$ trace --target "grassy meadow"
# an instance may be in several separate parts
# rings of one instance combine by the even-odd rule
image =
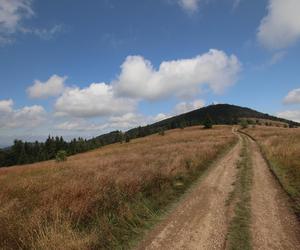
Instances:
[[[51,161],[0,169],[0,249],[128,249],[133,240],[140,236],[144,229],[152,225],[167,206],[178,198],[194,180],[198,178],[210,164],[219,155],[236,142],[237,138],[231,132],[231,126],[217,126],[209,130],[202,129],[198,126],[182,129],[167,131],[164,136],[155,135],[133,140],[128,143],[109,145],[96,150],[70,157],[66,162],[59,163]]]
[[[300,218],[300,128],[289,128],[267,127],[260,126],[255,128],[249,128],[245,131],[257,140],[261,146],[262,150],[270,165],[274,174],[275,174],[283,187],[294,200],[295,210]]]

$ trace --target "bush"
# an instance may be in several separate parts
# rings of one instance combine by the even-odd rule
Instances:
[[[67,160],[67,155],[66,151],[62,150],[58,151],[55,158],[56,160],[56,162],[62,162]]]
[[[242,120],[241,120],[240,124],[243,130],[244,129],[248,128],[248,122],[244,119]]]
[[[205,120],[203,124],[205,129],[211,129],[213,125],[212,119],[211,119],[209,115],[207,115]]]
[[[162,128],[160,129],[158,134],[162,136],[166,135],[165,134],[165,130]]]

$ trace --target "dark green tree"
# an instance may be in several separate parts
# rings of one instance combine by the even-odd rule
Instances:
[[[203,124],[204,125],[204,129],[211,129],[213,127],[213,123],[211,117],[207,114]]]

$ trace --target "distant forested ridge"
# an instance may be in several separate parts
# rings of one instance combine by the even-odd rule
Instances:
[[[187,113],[172,117],[156,123],[131,129],[124,133],[120,131],[115,131],[87,140],[82,138],[74,139],[68,143],[61,137],[53,137],[49,136],[45,142],[24,142],[20,140],[15,140],[14,145],[8,148],[0,150],[0,167],[25,164],[52,159],[54,159],[58,151],[65,150],[69,156],[101,147],[113,143],[126,141],[127,142],[131,139],[142,137],[160,132],[164,130],[179,128],[183,128],[188,126],[201,125],[207,119],[208,115],[214,124],[238,124],[241,118],[250,118],[263,119],[286,123],[291,127],[296,127],[300,125],[299,123],[261,113],[251,109],[233,105],[225,104],[217,104],[198,109]]]

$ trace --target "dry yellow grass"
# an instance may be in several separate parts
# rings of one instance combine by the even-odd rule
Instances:
[[[286,128],[264,127],[260,126],[255,128],[248,128],[246,131],[257,140],[261,144],[263,152],[268,160],[271,166],[273,171],[276,175],[284,188],[290,195],[294,199],[297,213],[300,217],[300,129],[298,128],[288,129],[290,128]]]
[[[129,143],[111,145],[89,152],[71,157],[65,162],[59,163],[51,161],[28,165],[0,169],[0,249],[110,249],[128,245],[129,241],[140,233],[140,228],[145,228],[162,208],[177,197],[225,148],[234,143],[236,139],[229,126],[217,126],[211,130],[205,130],[195,127],[178,130],[167,131],[165,136],[154,135],[139,139],[133,140]]]

